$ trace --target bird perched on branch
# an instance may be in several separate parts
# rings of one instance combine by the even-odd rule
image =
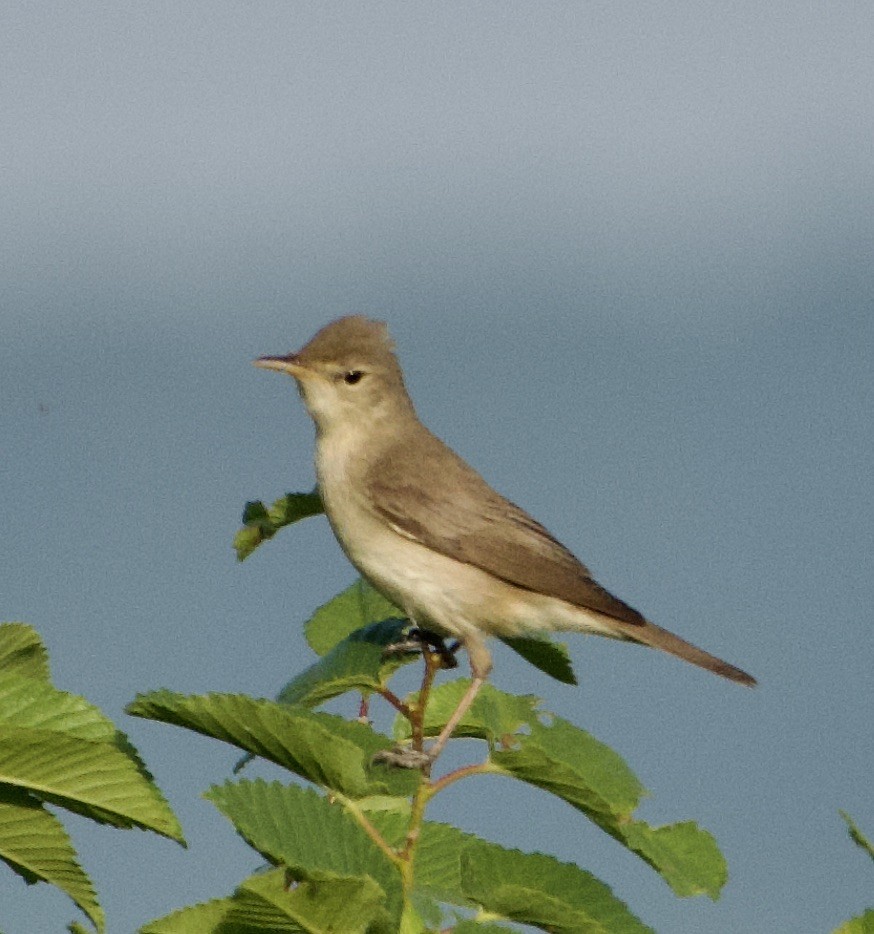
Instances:
[[[418,421],[385,323],[350,315],[326,325],[298,353],[258,358],[256,365],[292,375],[316,427],[316,475],[327,518],[344,552],[360,573],[418,626],[459,640],[468,653],[472,677],[470,686],[428,754],[437,756],[491,671],[492,662],[485,638],[490,635],[510,637],[541,630],[594,633],[659,649],[741,684],[755,685],[752,676],[654,624],[598,584],[587,568],[537,521],[498,493],[469,465]]]

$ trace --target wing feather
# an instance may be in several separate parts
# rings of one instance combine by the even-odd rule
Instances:
[[[425,429],[414,445],[395,445],[364,475],[369,501],[376,512],[402,534],[436,551],[475,566],[510,584],[548,595],[633,625],[646,626],[645,617],[600,586],[582,563],[531,516],[493,490],[478,473],[435,436]]]

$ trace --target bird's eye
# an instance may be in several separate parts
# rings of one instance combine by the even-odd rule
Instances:
[[[362,370],[351,370],[344,373],[343,378],[346,384],[351,385],[357,384],[362,378],[364,374]]]

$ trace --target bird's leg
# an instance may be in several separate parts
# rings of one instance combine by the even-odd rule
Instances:
[[[429,769],[441,752],[454,731],[473,703],[480,689],[487,679],[492,667],[491,656],[483,640],[478,637],[468,637],[464,642],[470,661],[472,681],[433,745],[426,752],[400,747],[389,750],[382,750],[374,756],[372,761],[403,768],[418,768]]]
[[[491,656],[484,642],[479,638],[468,638],[465,642],[469,657],[472,678],[471,683],[439,735],[436,741],[428,750],[428,756],[432,763],[441,753],[446,743],[473,703],[480,689],[487,679],[492,667],[492,661]]]

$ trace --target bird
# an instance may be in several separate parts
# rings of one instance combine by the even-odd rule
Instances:
[[[352,566],[376,589],[396,605],[415,626],[458,641],[467,653],[472,677],[468,687],[428,754],[432,760],[438,756],[494,667],[486,638],[562,631],[597,634],[658,649],[747,687],[757,684],[753,676],[655,624],[599,584],[584,564],[529,514],[494,490],[485,479],[418,419],[386,323],[351,314],[328,323],[297,353],[257,358],[256,366],[292,375],[315,427],[315,467],[318,488],[331,529]]]

